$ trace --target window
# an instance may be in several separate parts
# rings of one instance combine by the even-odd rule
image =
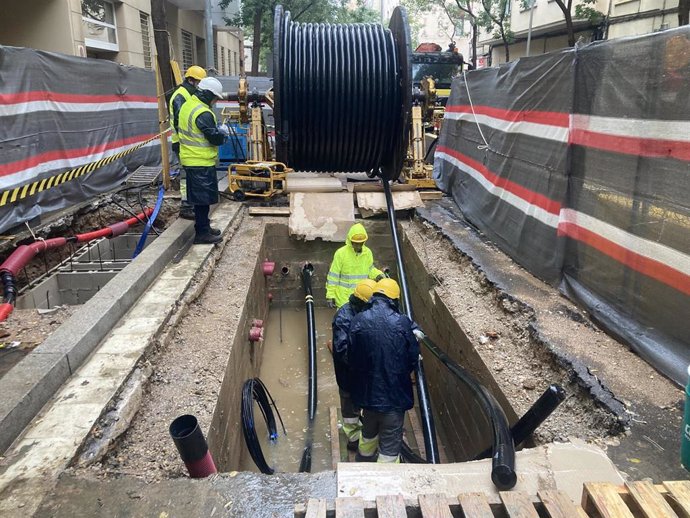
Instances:
[[[226,60],[225,49],[222,45],[220,48],[221,60],[221,67],[220,71],[221,75],[226,75]]]
[[[119,51],[116,30],[115,9],[113,3],[107,0],[81,0],[82,12],[82,22],[86,47],[112,51]]]
[[[182,57],[184,71],[193,65],[193,43],[192,34],[186,31],[181,30],[182,42]]]
[[[148,69],[152,69],[152,58],[150,37],[149,28],[149,18],[148,14],[140,11],[140,18],[142,41],[144,68]]]

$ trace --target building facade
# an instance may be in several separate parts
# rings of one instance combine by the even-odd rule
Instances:
[[[123,64],[152,69],[155,53],[150,0],[25,0],[17,3],[0,18],[0,45],[27,47],[78,56],[112,60]],[[213,11],[214,37],[214,63],[207,63],[204,21],[204,0],[166,0],[166,19],[172,56],[184,69],[192,64],[197,64],[206,68],[214,67],[220,75],[239,75],[244,65],[243,35],[240,30],[227,27],[222,16],[231,16],[239,7],[237,0],[225,11],[218,9],[216,0]]]

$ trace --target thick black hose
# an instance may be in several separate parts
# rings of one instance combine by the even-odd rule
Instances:
[[[304,449],[299,470],[301,472],[311,472],[311,467],[314,425],[314,421],[317,407],[317,375],[316,352],[316,331],[314,311],[314,302],[312,288],[313,266],[308,262],[302,269],[302,282],[305,295],[305,300],[307,323],[308,357],[308,392],[307,411],[308,415],[307,432]]]
[[[272,397],[263,383],[259,378],[252,378],[244,382],[242,391],[241,416],[243,433],[248,450],[257,467],[265,474],[274,474],[274,469],[269,466],[263,454],[259,440],[256,433],[254,414],[254,401],[256,401],[266,423],[269,434],[269,439],[274,443],[278,437],[276,422],[271,406],[275,409],[285,435],[287,433],[279,412]]]
[[[502,409],[495,399],[472,375],[451,358],[426,336],[421,341],[431,353],[435,356],[464,384],[473,392],[476,400],[492,426],[493,443],[492,448],[492,480],[498,489],[503,490],[510,489],[515,486],[517,479],[515,471],[515,449],[507,419]]]
[[[417,381],[416,385],[421,417],[422,429],[428,462],[434,464],[439,463],[439,458],[437,441],[434,422],[423,363],[420,355],[416,370]],[[402,293],[403,308],[409,319],[413,320],[410,295],[404,265],[401,247],[397,230],[397,220],[389,181],[383,180],[384,189],[387,205],[389,223],[392,235],[398,271],[398,277]]]
[[[2,280],[4,296],[4,302],[10,304],[14,305],[16,300],[17,290],[16,285],[16,281],[14,276],[11,272],[4,271],[2,274]]]

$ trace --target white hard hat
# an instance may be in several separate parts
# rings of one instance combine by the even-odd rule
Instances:
[[[222,86],[221,82],[217,79],[213,77],[206,77],[200,81],[197,87],[200,90],[207,90],[212,92],[217,98],[222,99]]]

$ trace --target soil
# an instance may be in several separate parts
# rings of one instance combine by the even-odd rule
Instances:
[[[186,476],[186,472],[168,432],[168,425],[181,414],[194,414],[206,430],[211,421],[230,352],[229,345],[235,333],[246,294],[234,285],[253,265],[261,243],[264,221],[260,218],[238,218],[230,234],[241,224],[241,231],[226,241],[226,247],[215,264],[196,278],[197,289],[191,288],[189,299],[183,302],[183,307],[188,304],[186,313],[171,332],[170,340],[154,350],[148,360],[154,369],[142,405],[128,430],[113,450],[103,461],[87,468],[74,468],[75,472],[105,477],[132,475],[149,482]]]

